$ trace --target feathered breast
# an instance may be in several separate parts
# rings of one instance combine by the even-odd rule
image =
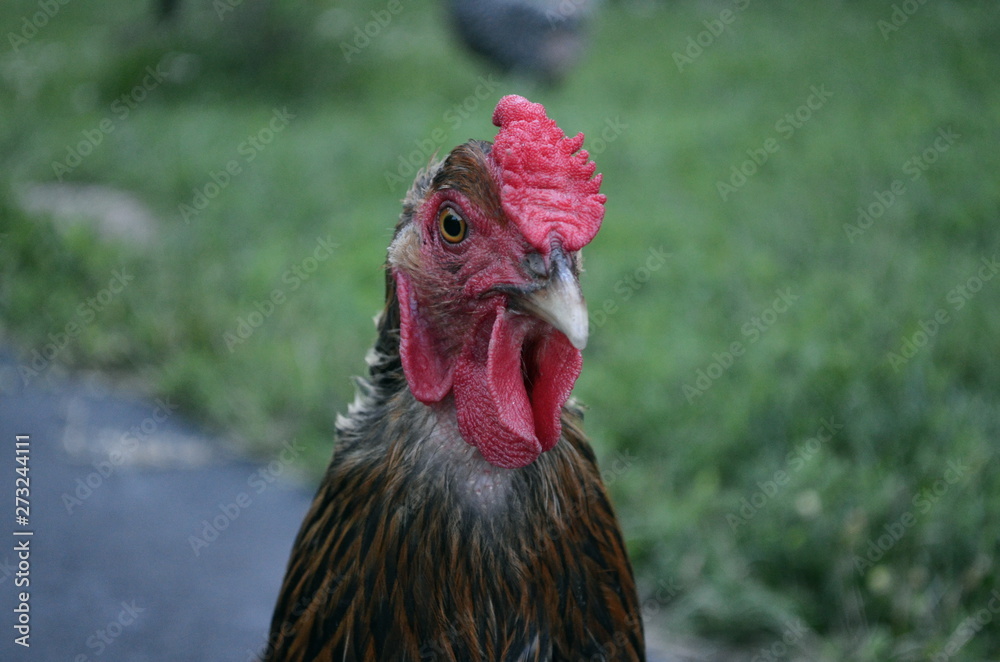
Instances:
[[[362,419],[344,431],[339,448],[296,541],[269,640],[268,660],[481,660],[642,659],[642,631],[631,568],[591,451],[578,430],[578,411],[566,411],[563,442],[525,470],[498,470],[487,464],[442,421],[437,421],[403,391],[380,402],[374,400],[356,414]]]

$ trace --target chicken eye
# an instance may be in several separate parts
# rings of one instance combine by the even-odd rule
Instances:
[[[441,235],[447,242],[454,244],[461,242],[466,237],[468,228],[466,221],[454,210],[450,207],[444,207],[439,211],[438,218],[438,224]]]

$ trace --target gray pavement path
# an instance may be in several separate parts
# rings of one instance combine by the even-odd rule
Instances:
[[[186,424],[171,402],[130,400],[75,380],[57,388],[23,387],[8,353],[0,356],[4,376],[0,410],[0,660],[71,661],[249,661],[265,642],[270,615],[291,544],[312,495],[296,481],[288,480],[290,451],[261,466],[230,454]],[[16,435],[30,435],[30,519],[27,528],[15,523]],[[15,645],[18,593],[29,592],[30,648]],[[29,539],[30,586],[19,586],[17,544]],[[30,538],[16,538],[12,532],[25,529],[35,532]]]

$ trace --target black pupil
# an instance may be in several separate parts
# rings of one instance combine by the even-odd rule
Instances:
[[[462,224],[459,218],[454,213],[447,213],[443,220],[442,227],[445,234],[450,238],[456,238],[460,236],[462,232]]]

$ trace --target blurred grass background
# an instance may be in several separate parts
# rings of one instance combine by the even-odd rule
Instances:
[[[23,372],[3,376],[5,390],[60,379],[69,371],[98,368],[139,392],[169,396],[210,430],[265,458],[293,437],[311,448],[304,466],[316,476],[330,456],[334,412],[344,410],[374,334],[370,319],[382,303],[382,260],[407,184],[389,182],[412,152],[493,137],[490,113],[499,96],[516,91],[542,103],[567,132],[585,131],[609,195],[604,229],[588,250],[584,285],[592,311],[592,337],[575,395],[590,406],[587,423],[618,506],[643,588],[647,614],[662,638],[702,638],[767,659],[882,660],[993,659],[1000,648],[1000,613],[994,612],[1000,530],[1000,480],[994,456],[1000,425],[1000,283],[992,267],[1000,249],[1000,6],[993,2],[616,2],[599,8],[588,57],[562,88],[546,89],[491,73],[457,47],[438,5],[408,4],[347,63],[342,46],[384,5],[359,2],[188,2],[172,24],[156,26],[147,3],[69,1],[31,39],[17,40],[38,2],[6,2],[0,14],[0,342],[18,349]],[[110,239],[65,212],[31,205],[60,179],[71,187],[98,185],[129,192],[152,211],[147,242],[136,229]],[[285,296],[244,340],[240,327],[276,289]],[[98,130],[103,136],[73,168],[63,169],[71,152]],[[310,262],[319,238],[337,244],[330,258]],[[272,137],[263,132],[278,108],[291,118]],[[106,290],[115,270],[134,277],[119,294]],[[240,170],[216,190],[211,184],[232,160]],[[159,73],[139,102],[132,91],[149,73]],[[724,10],[735,11],[719,36],[708,31]],[[197,191],[214,195],[190,218]],[[887,31],[897,7],[908,20]],[[732,167],[756,171],[741,184]],[[858,226],[859,206],[874,217]]]

